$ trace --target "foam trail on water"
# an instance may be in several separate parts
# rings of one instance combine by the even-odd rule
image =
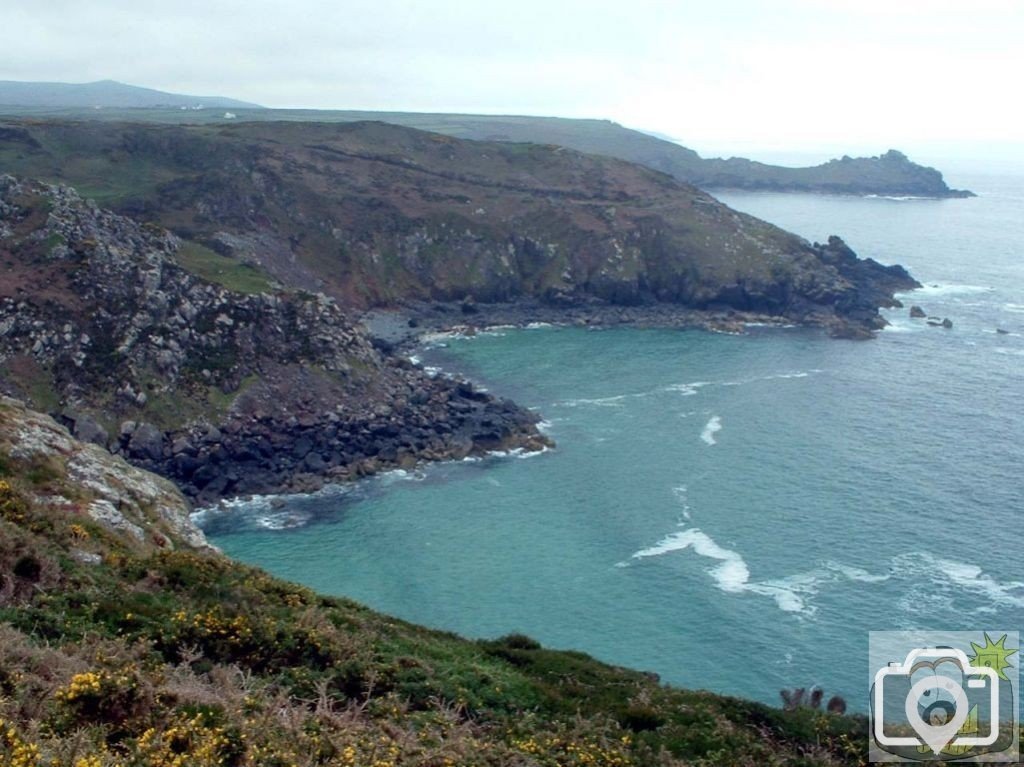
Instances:
[[[631,558],[638,559],[662,555],[668,553],[692,548],[698,555],[718,560],[722,563],[712,569],[711,573],[717,584],[722,590],[735,593],[743,590],[749,578],[749,570],[744,560],[737,552],[721,547],[709,536],[697,528],[691,528],[668,535],[653,546],[634,553]]]
[[[690,528],[668,535],[653,546],[634,553],[631,558],[636,559],[659,556],[673,552],[692,549],[697,555],[719,561],[709,572],[718,589],[733,594],[752,593],[772,597],[780,609],[787,612],[808,612],[807,604],[798,592],[800,583],[792,584],[782,581],[751,583],[749,567],[743,557],[736,551],[723,547],[698,528]],[[627,562],[618,564],[625,567]]]
[[[705,426],[699,438],[711,447],[716,444],[715,434],[722,429],[721,420],[722,419],[716,415],[711,417]]]
[[[964,284],[946,283],[931,283],[923,286],[910,293],[899,294],[897,295],[916,296],[938,296],[992,292],[994,288],[986,286]]]
[[[927,552],[921,552],[909,558],[917,558],[924,566],[919,565],[914,569],[918,572],[938,572],[942,575],[933,578],[935,584],[941,586],[944,582],[948,582],[962,589],[982,594],[992,603],[1020,607],[1024,607],[1024,581],[999,581],[987,573],[978,565],[937,557]]]
[[[688,502],[688,487],[684,484],[672,488],[673,494],[682,507],[682,513],[683,519],[687,521],[691,519],[691,508]]]
[[[665,387],[663,391],[670,392],[674,392],[678,393],[682,396],[692,396],[698,394],[698,390],[704,387],[713,385],[713,382],[703,381],[694,381],[694,382],[674,384]]]

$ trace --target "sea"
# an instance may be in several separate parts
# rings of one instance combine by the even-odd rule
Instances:
[[[313,495],[255,499],[196,514],[211,540],[234,557],[323,592],[347,596],[396,617],[476,638],[522,632],[551,647],[581,650],[605,661],[657,673],[665,682],[779,704],[779,689],[816,686],[844,696],[854,710],[867,710],[868,631],[898,629],[998,631],[1024,629],[1024,177],[963,173],[948,181],[978,192],[977,198],[945,200],[754,193],[719,193],[725,203],[817,241],[838,233],[862,256],[905,265],[925,286],[902,297],[906,307],[885,312],[891,325],[872,341],[839,341],[808,329],[751,327],[743,336],[694,331],[537,326],[431,339],[416,355],[439,374],[454,371],[538,411],[557,448],[538,455],[507,454],[395,472]],[[947,330],[908,316],[911,304],[954,324]]]

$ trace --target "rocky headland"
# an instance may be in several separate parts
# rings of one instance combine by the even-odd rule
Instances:
[[[860,258],[837,236],[815,244],[727,207],[692,186],[636,165],[556,147],[463,141],[390,125],[240,124],[224,128],[48,122],[7,124],[0,131],[0,167],[26,168],[74,181],[116,210],[108,210],[64,185],[2,177],[0,192],[0,387],[57,417],[77,435],[170,478],[198,503],[239,495],[309,490],[393,468],[511,449],[539,450],[549,443],[537,430],[538,415],[455,378],[430,375],[393,347],[428,329],[537,322],[652,325],[740,332],[750,323],[814,325],[840,338],[869,338],[885,324],[878,307],[897,306],[894,294],[918,285],[904,269]],[[393,338],[362,320],[382,310],[398,311],[406,331]]]
[[[535,430],[536,415],[454,378],[433,377],[401,357],[381,353],[352,315],[325,296],[299,292],[241,294],[192,276],[174,262],[180,241],[159,227],[141,225],[84,201],[71,189],[0,178],[0,249],[4,278],[0,288],[0,384],[9,392],[57,415],[77,435],[170,478],[199,503],[230,495],[315,490],[326,481],[340,481],[426,460],[454,459],[495,450],[543,448],[548,441]]]

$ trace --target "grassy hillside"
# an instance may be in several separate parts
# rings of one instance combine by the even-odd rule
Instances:
[[[561,301],[598,300],[620,304],[668,302],[698,309],[717,306],[827,324],[835,315],[857,316],[877,328],[878,293],[807,242],[765,222],[730,209],[694,187],[635,164],[554,146],[468,141],[382,123],[322,123],[276,122],[189,126],[49,121],[0,122],[0,170],[72,185],[96,201],[136,218],[165,226],[183,238],[257,268],[286,287],[327,292],[350,306],[365,307],[417,300],[509,301],[523,296]]]
[[[840,158],[812,167],[792,168],[757,162],[742,158],[703,158],[690,148],[605,120],[530,116],[321,110],[235,109],[232,113],[236,119],[247,121],[347,122],[380,121],[472,140],[551,144],[637,163],[706,189],[736,188],[741,189],[842,194],[914,195],[929,197],[965,197],[973,193],[948,188],[939,170],[916,164],[900,152],[891,151],[878,157]],[[0,100],[0,114],[36,117],[185,124],[215,124],[227,121],[222,111],[195,112],[176,109],[107,109],[99,111],[65,107],[4,107]]]
[[[72,108],[87,109],[112,108],[118,109],[135,108],[175,108],[183,109],[206,108],[260,108],[256,104],[220,97],[207,97],[176,94],[126,84],[110,80],[85,83],[40,82],[22,81],[0,81],[0,107],[29,108]]]
[[[397,621],[344,599],[326,598],[231,561],[208,548],[186,521],[186,504],[168,485],[93,446],[78,444],[60,426],[6,398],[0,401],[0,765],[92,767],[111,765],[573,765],[828,765],[864,763],[867,734],[863,720],[802,708],[787,712],[736,699],[664,687],[649,675],[605,665],[579,653],[548,650],[522,635],[491,641],[471,641]]]

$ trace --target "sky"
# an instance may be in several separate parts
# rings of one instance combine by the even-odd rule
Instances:
[[[710,2],[651,0],[520,0],[514,3],[483,0],[293,0],[286,2],[215,0],[89,0],[4,0],[0,79],[81,82],[108,79],[193,95],[223,95],[278,107],[532,114],[608,118],[628,126],[660,132],[707,153],[757,154],[753,150],[831,155],[897,147],[927,153],[969,147],[988,154],[1024,150],[1024,0],[717,0]]]

